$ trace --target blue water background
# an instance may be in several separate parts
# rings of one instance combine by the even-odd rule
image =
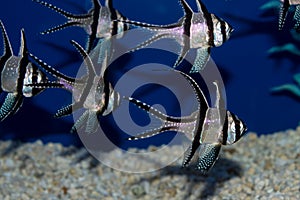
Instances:
[[[285,94],[270,94],[270,88],[287,83],[292,82],[292,75],[300,71],[298,64],[299,58],[282,54],[270,57],[266,51],[275,45],[281,45],[289,41],[293,41],[289,32],[289,25],[282,31],[278,32],[278,14],[270,12],[264,15],[258,8],[267,1],[253,1],[249,2],[233,0],[225,1],[226,0],[216,1],[205,0],[204,2],[209,11],[228,21],[236,29],[229,40],[220,47],[212,49],[212,57],[222,73],[225,83],[228,109],[235,113],[246,122],[250,131],[254,131],[260,134],[266,134],[291,128],[295,128],[298,124],[300,119],[300,100],[291,95]],[[12,0],[1,2],[0,11],[0,18],[6,27],[15,55],[19,51],[21,27],[25,29],[29,51],[61,71],[71,76],[76,76],[76,70],[82,61],[80,57],[70,44],[69,40],[74,39],[84,46],[86,41],[86,33],[79,27],[70,28],[48,35],[40,35],[39,32],[65,22],[65,18],[51,10],[29,0]],[[68,132],[73,122],[71,117],[54,120],[53,115],[57,109],[71,102],[71,95],[58,89],[48,90],[33,98],[25,99],[22,107],[16,115],[8,118],[0,124],[0,139],[9,139],[31,141],[41,139],[46,142],[60,142],[64,144],[73,144],[80,145],[81,143],[77,136]],[[156,24],[166,24],[176,22],[183,14],[177,0],[152,1],[146,0],[141,1],[133,0],[114,0],[114,7],[130,19]],[[79,0],[51,0],[47,1],[72,13],[86,13],[91,5],[89,1]],[[195,1],[188,0],[192,7],[196,9]],[[4,50],[1,42],[0,42],[0,51]],[[154,139],[149,142],[156,143]],[[141,56],[137,59],[144,60]],[[160,100],[160,94],[156,98]]]

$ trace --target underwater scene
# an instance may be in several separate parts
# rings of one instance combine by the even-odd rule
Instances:
[[[128,0],[13,0],[2,2],[0,9],[0,75],[0,192],[0,199],[300,199],[300,65],[300,1],[284,0],[268,0],[249,2],[233,0],[210,1],[206,0],[184,0],[144,1]]]

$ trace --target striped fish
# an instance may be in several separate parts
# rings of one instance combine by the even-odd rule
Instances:
[[[192,143],[185,155],[183,163],[183,167],[188,165],[199,147],[199,153],[197,169],[206,174],[214,164],[218,157],[222,145],[229,145],[238,141],[245,133],[247,129],[245,123],[232,113],[224,109],[225,104],[224,99],[221,98],[219,87],[217,82],[213,82],[216,87],[216,101],[214,107],[209,107],[206,99],[198,84],[188,75],[180,71],[176,71],[182,74],[189,82],[196,94],[198,103],[199,103],[197,110],[189,116],[179,117],[175,117],[164,114],[149,105],[131,97],[123,97],[141,109],[144,110],[157,118],[162,122],[161,126],[151,130],[148,130],[136,136],[128,138],[128,140],[137,140],[151,137],[162,133],[166,131],[174,131],[181,132],[187,135],[187,136],[192,135]]]
[[[128,28],[126,24],[117,21],[115,21],[119,19],[124,20],[126,19],[120,12],[113,8],[112,0],[105,0],[105,6],[102,6],[98,0],[92,0],[93,6],[88,12],[87,14],[73,14],[63,10],[49,3],[39,0],[32,0],[38,3],[55,11],[63,16],[69,20],[65,23],[54,27],[42,32],[42,34],[49,34],[63,29],[67,27],[76,26],[83,27],[89,36],[86,48],[86,52],[90,53],[94,46],[96,39],[110,38],[114,35],[117,35],[117,37],[123,37],[123,32],[127,30]]]
[[[293,19],[296,21],[294,28],[298,31],[300,31],[300,0],[279,0],[281,1],[281,5],[279,15],[279,30],[282,30],[283,26],[284,26],[288,11],[290,7],[291,6],[296,6],[296,8]]]
[[[176,23],[168,25],[158,25],[150,24],[128,20],[118,20],[123,22],[139,27],[145,28],[149,30],[154,34],[151,38],[144,42],[140,44],[129,52],[135,51],[149,45],[153,42],[163,38],[168,38],[175,39],[178,44],[179,44],[180,48],[179,56],[174,65],[175,68],[181,63],[190,49],[197,49],[197,54],[190,73],[194,73],[198,72],[204,68],[209,58],[210,52],[211,47],[217,47],[221,45],[229,39],[230,35],[233,30],[231,26],[226,22],[215,15],[208,12],[207,8],[205,6],[200,0],[196,0],[198,12],[194,12],[185,0],[180,0],[180,2],[184,12],[184,16]]]
[[[28,60],[26,42],[25,33],[23,29],[21,31],[21,43],[19,52],[18,56],[13,55],[13,51],[9,39],[2,21],[0,21],[0,27],[2,32],[4,43],[4,54],[0,57],[0,61],[1,83],[0,92],[4,92],[8,93],[0,109],[0,121],[2,121],[7,117],[16,113],[21,106],[23,101],[23,97],[31,97],[36,95],[40,93],[43,89],[34,88],[26,85],[26,84],[37,83],[47,80],[45,74],[40,71],[37,66],[36,66]]]
[[[86,110],[75,123],[71,129],[71,132],[73,132],[77,129],[78,130],[86,124],[85,131],[87,133],[92,133],[96,132],[99,126],[98,119],[99,114],[103,116],[112,112],[119,105],[120,99],[119,93],[116,92],[111,85],[107,80],[106,75],[106,70],[101,75],[97,75],[94,65],[91,59],[88,54],[78,43],[71,39],[72,44],[82,56],[87,68],[87,75],[79,78],[73,78],[65,75],[55,69],[32,54],[28,54],[45,72],[51,75],[57,79],[57,81],[49,81],[41,83],[32,84],[28,84],[28,86],[40,89],[51,88],[61,88],[73,93],[74,102],[58,110],[54,117],[61,117],[66,116],[71,114],[75,111],[81,108],[87,109]]]

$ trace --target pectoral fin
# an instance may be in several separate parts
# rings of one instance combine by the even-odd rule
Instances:
[[[84,123],[86,123],[89,117],[89,112],[87,109],[79,118],[72,127],[70,131],[72,133],[73,133],[77,130],[78,130],[82,127]]]
[[[215,163],[217,159],[221,148],[221,144],[217,143],[213,143],[215,144],[201,144],[200,147],[199,155],[199,159],[197,167],[202,173],[207,173],[214,164]]]
[[[210,52],[210,48],[199,48],[198,50],[197,48],[197,53],[192,69],[191,68],[190,73],[197,73],[202,70],[203,70],[206,65],[209,58]]]
[[[88,109],[88,116],[86,124],[85,132],[89,134],[95,133],[98,130],[99,126],[98,117],[97,112],[93,111],[89,111]]]

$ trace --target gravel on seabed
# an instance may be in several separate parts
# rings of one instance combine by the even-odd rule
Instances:
[[[182,157],[171,165],[157,171],[140,174],[127,173],[112,169],[98,162],[87,153],[84,148],[64,147],[60,144],[49,143],[45,144],[39,141],[32,143],[19,143],[12,141],[0,141],[0,199],[6,200],[11,199],[49,199],[53,200],[58,199],[102,199],[106,200],[115,199],[141,199],[145,200],[162,199],[241,199],[245,200],[260,199],[272,200],[283,199],[300,200],[300,126],[295,130],[289,130],[259,137],[254,133],[249,133],[236,144],[229,146],[223,146],[221,155],[208,175],[201,175],[193,165],[186,168],[181,168]]]

